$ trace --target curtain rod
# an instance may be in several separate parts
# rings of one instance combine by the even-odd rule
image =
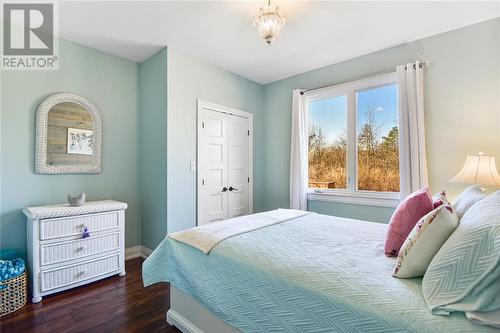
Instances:
[[[332,86],[346,83],[359,80],[368,78],[381,75],[390,73],[396,71],[393,69],[389,70],[388,70],[381,72],[380,72],[366,76],[355,78],[348,81],[339,82],[339,83],[330,84],[326,86],[319,87],[311,89],[302,90],[300,93],[302,95],[306,92],[319,89],[327,88]],[[423,68],[428,63],[426,62],[420,62],[419,64],[419,68]],[[416,63],[414,63],[412,68],[416,69]],[[407,67],[405,64],[405,69],[406,71]]]

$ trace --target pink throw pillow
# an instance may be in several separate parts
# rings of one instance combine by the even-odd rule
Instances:
[[[416,191],[411,194],[399,204],[391,218],[386,235],[385,246],[385,254],[388,256],[397,256],[400,249],[411,231],[419,220],[428,213],[433,210],[433,203],[429,189],[430,188],[425,188]]]

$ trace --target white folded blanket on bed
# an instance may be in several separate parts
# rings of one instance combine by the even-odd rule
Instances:
[[[496,310],[487,312],[466,312],[466,317],[470,320],[478,324],[485,325],[489,325],[495,327],[500,328],[500,309]]]
[[[292,220],[299,217],[313,213],[299,210],[281,209],[243,216],[204,225],[189,229],[184,231],[168,234],[168,237],[191,246],[207,254],[219,243],[228,238],[280,223]]]

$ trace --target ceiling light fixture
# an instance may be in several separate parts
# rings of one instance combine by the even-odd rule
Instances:
[[[260,7],[259,12],[254,18],[253,25],[257,26],[260,36],[265,40],[268,45],[278,36],[281,30],[285,24],[285,18],[280,15],[279,11],[279,7],[271,5],[271,0],[268,0],[266,7]]]

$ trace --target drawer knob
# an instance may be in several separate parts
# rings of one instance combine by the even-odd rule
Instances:
[[[78,246],[77,251],[79,251],[80,252],[85,250],[87,249],[83,246],[79,247]]]
[[[82,238],[84,239],[90,237],[90,234],[87,227],[85,227],[83,233]]]

